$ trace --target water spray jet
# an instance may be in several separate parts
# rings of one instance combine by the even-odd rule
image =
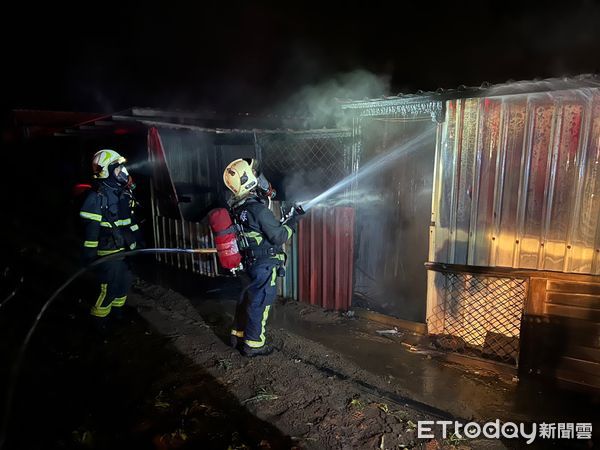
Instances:
[[[394,149],[390,152],[371,160],[355,173],[348,176],[312,199],[298,204],[306,211],[321,203],[325,200],[346,187],[351,184],[386,167],[387,164],[393,162],[401,156],[409,153],[417,149],[421,143],[435,134],[435,128],[431,128],[403,144]]]

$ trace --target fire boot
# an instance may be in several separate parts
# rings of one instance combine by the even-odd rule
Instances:
[[[244,344],[241,351],[242,355],[247,357],[264,356],[269,355],[273,352],[273,348],[268,345],[261,346],[263,347],[254,348]]]
[[[243,340],[244,332],[233,329],[231,332],[230,337],[230,346],[235,349],[241,351]]]

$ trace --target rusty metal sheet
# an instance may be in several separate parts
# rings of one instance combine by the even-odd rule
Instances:
[[[543,223],[545,189],[549,171],[549,159],[551,155],[550,146],[552,139],[553,120],[555,109],[553,101],[545,97],[538,99],[534,99],[530,106],[530,124],[532,128],[529,137],[529,146],[530,150],[529,161],[528,187],[525,199],[526,212],[520,232],[519,268],[537,269],[541,247],[541,231]]]
[[[566,271],[590,273],[599,273],[598,261],[600,257],[600,142],[600,95],[597,93],[587,99],[582,121],[580,144],[577,157],[576,178],[577,190],[574,197],[575,210],[571,220],[567,245],[567,256],[565,260]]]
[[[515,245],[517,238],[517,215],[519,207],[519,192],[523,171],[523,152],[525,136],[525,128],[527,112],[527,97],[518,96],[505,100],[504,107],[506,108],[499,162],[500,166],[497,174],[502,176],[497,177],[497,192],[495,213],[498,220],[494,231],[493,240],[492,261],[494,266],[507,267],[512,267],[515,256]]]
[[[577,188],[577,160],[583,109],[583,105],[576,100],[561,102],[559,107],[560,115],[558,119],[557,132],[555,136],[555,145],[553,149],[551,172],[550,176],[552,181],[548,195],[548,209],[545,239],[543,268],[547,270],[563,271],[567,249],[567,243],[574,203],[574,195]]]
[[[502,120],[502,102],[499,100],[485,99],[482,108],[482,128],[479,136],[481,144],[478,150],[478,166],[476,172],[478,183],[475,184],[477,195],[476,199],[477,207],[473,212],[472,217],[473,233],[469,240],[470,245],[468,263],[472,265],[486,265],[489,261],[491,249],[491,238],[489,234],[494,224],[494,185],[483,181],[496,178],[498,150]]]
[[[448,101],[446,119],[437,148],[435,179],[436,195],[433,199],[435,262],[533,269],[578,273],[600,274],[600,183],[599,179],[600,143],[600,91],[594,87],[573,90]]]

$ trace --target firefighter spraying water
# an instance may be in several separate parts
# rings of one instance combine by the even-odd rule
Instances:
[[[240,274],[244,287],[238,301],[231,333],[231,345],[244,355],[249,357],[269,354],[273,350],[266,344],[265,329],[270,309],[276,298],[276,276],[285,277],[285,264],[287,257],[281,246],[294,234],[295,224],[304,211],[299,207],[278,222],[269,208],[271,201],[275,196],[275,191],[265,177],[260,174],[255,160],[238,159],[229,164],[225,170],[223,177],[225,184],[233,193],[228,209],[221,208],[212,211],[209,215],[209,222],[215,238],[220,263],[225,268]]]
[[[126,249],[132,250],[141,247],[142,240],[139,226],[136,222],[134,212],[136,201],[132,192],[133,181],[125,165],[126,159],[114,150],[104,149],[95,153],[92,162],[92,169],[95,182],[84,201],[80,214],[84,227],[84,240],[82,248],[82,261],[87,264],[102,256],[121,252]],[[97,326],[105,327],[105,319],[113,309],[120,311],[125,304],[133,276],[127,259],[115,259],[96,267],[97,278],[100,285],[98,297],[90,312],[98,321]]]
[[[11,371],[5,404],[3,428],[0,432],[0,450],[4,446],[13,397],[28,345],[39,323],[48,309],[63,291],[76,279],[87,271],[102,265],[118,263],[126,257],[142,254],[173,253],[217,253],[222,267],[240,275],[245,284],[237,305],[231,336],[231,345],[239,350],[244,356],[268,355],[273,350],[266,344],[265,329],[270,309],[276,297],[276,277],[285,275],[285,254],[281,246],[294,234],[297,221],[311,208],[321,203],[353,183],[384,168],[403,154],[414,151],[424,140],[430,138],[433,129],[414,138],[391,152],[373,159],[358,172],[347,177],[312,199],[296,204],[278,221],[269,208],[276,193],[265,177],[259,173],[256,161],[239,159],[229,164],[224,173],[224,182],[234,194],[229,203],[229,207],[213,210],[209,215],[209,223],[215,237],[216,248],[183,249],[165,248],[131,249],[118,247],[119,251],[109,254],[98,254],[98,259],[89,258],[86,265],[59,287],[43,305],[26,335]],[[115,174],[126,187],[130,181],[127,171],[120,170]],[[94,216],[88,216],[90,222],[102,222]],[[96,251],[96,246],[89,245],[85,248]],[[116,158],[116,167],[123,164]]]

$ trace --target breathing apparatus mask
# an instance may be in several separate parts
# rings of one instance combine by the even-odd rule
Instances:
[[[129,174],[127,169],[123,163],[115,165],[110,172],[110,177],[114,179],[118,184],[120,186],[126,189],[134,189],[135,185],[132,178]]]
[[[261,172],[257,177],[257,191],[264,197],[271,200],[275,198],[276,194],[275,190],[270,183]]]
[[[253,173],[256,178],[256,186],[255,190],[260,196],[270,201],[274,199],[276,195],[276,191],[275,190],[265,176],[259,169],[259,164],[257,159],[253,159],[249,161]]]

